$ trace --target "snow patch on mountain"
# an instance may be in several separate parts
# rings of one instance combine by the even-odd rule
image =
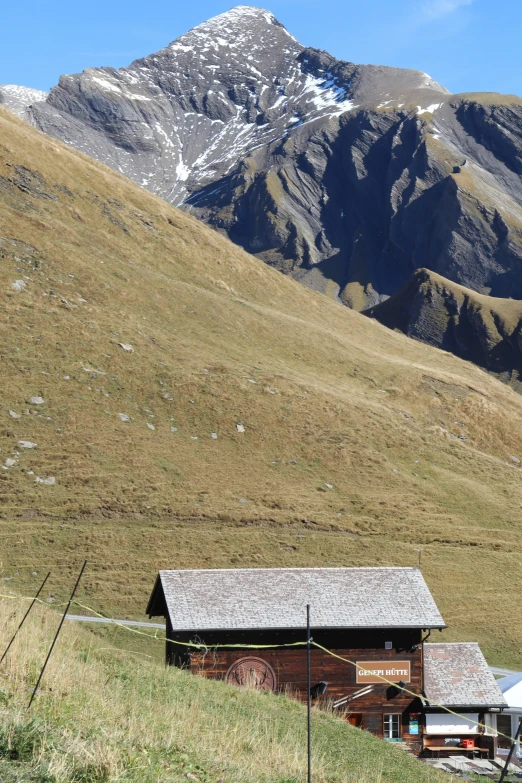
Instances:
[[[428,108],[423,109],[419,106],[417,106],[417,115],[421,115],[427,113],[433,113],[437,110],[442,107],[443,103],[435,103],[437,104],[432,104],[427,107]]]
[[[16,115],[24,118],[27,108],[34,103],[45,100],[49,96],[47,92],[27,87],[9,84],[0,85],[0,105],[3,105]]]

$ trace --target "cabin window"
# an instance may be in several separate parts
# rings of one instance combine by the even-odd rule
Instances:
[[[400,714],[384,714],[384,738],[388,740],[396,740],[400,738]]]

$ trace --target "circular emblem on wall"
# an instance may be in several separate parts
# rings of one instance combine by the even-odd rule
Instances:
[[[276,691],[276,678],[275,673],[270,664],[261,658],[253,657],[245,657],[234,662],[227,671],[225,679],[229,684],[233,684],[241,686],[248,686],[264,690]]]

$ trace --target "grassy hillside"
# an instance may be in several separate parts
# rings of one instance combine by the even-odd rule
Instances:
[[[59,617],[48,610],[37,610],[0,670],[0,778],[8,783],[101,783],[105,781],[124,781],[144,783],[175,783],[188,780],[210,783],[233,780],[239,783],[292,783],[306,778],[306,713],[303,705],[289,699],[217,683],[157,664],[143,662],[93,643],[91,636],[65,626],[45,676],[40,693],[29,713],[24,710]],[[404,752],[337,718],[313,710],[313,764],[316,783],[437,783],[444,778]],[[11,602],[0,603],[0,643],[2,650],[15,624]]]
[[[0,290],[2,310],[0,416],[2,576],[6,588],[30,592],[48,567],[55,569],[46,598],[60,599],[85,555],[90,559],[80,601],[117,616],[141,616],[158,567],[289,565],[415,564],[421,547],[423,571],[450,628],[447,639],[479,640],[493,663],[522,664],[520,624],[512,621],[519,611],[522,486],[522,397],[472,365],[391,331],[271,270],[198,222],[88,158],[40,134],[0,110]]]

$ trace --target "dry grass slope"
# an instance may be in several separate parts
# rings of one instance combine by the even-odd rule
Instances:
[[[58,616],[48,610],[37,610],[0,669],[0,778],[7,783],[98,783],[113,781],[159,783],[235,781],[239,783],[296,783],[306,778],[306,712],[302,705],[290,699],[227,686],[156,664],[141,662],[92,642],[92,636],[65,626],[30,714],[25,711],[28,697],[57,624]],[[385,743],[333,716],[313,711],[313,755],[314,779],[319,783],[439,783],[443,777],[399,749]],[[3,649],[16,620],[9,601],[0,602],[0,645]]]
[[[451,630],[447,638],[478,639],[494,663],[522,663],[520,625],[512,620],[519,612],[522,474],[511,456],[522,458],[522,398],[480,370],[452,356],[407,339],[269,269],[209,229],[92,160],[32,130],[5,111],[0,111],[0,291],[2,298],[0,421],[2,567],[5,588],[30,592],[48,566],[56,570],[48,593],[59,598],[85,554],[90,562],[80,599],[100,610],[127,616],[141,615],[158,567],[289,565],[414,564],[423,548],[423,570]]]

